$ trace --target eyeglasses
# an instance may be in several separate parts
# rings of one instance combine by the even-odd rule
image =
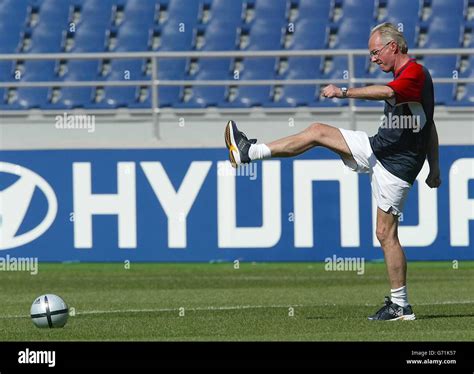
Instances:
[[[370,51],[369,54],[370,58],[374,57],[378,57],[383,50],[384,49],[394,40],[392,40],[390,41],[384,45],[381,49],[375,50]]]

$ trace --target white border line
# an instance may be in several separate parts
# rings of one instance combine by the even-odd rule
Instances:
[[[191,307],[164,308],[135,309],[111,310],[102,310],[76,311],[74,316],[109,314],[134,313],[153,313],[178,312],[182,308],[186,311],[217,311],[236,310],[259,309],[290,308],[298,308],[302,307],[309,308],[313,307],[336,306],[344,306],[344,304],[325,303],[323,304],[301,305],[302,304],[274,305],[248,305],[226,306]],[[419,303],[413,305],[416,306],[428,306],[445,305],[468,304],[474,304],[474,300],[465,300],[463,301],[446,301],[430,303]],[[0,319],[30,318],[30,315],[0,315]],[[367,304],[362,305],[366,306],[376,307],[380,304]],[[346,304],[347,307],[350,304]]]

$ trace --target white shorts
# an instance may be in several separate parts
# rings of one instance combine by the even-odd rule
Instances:
[[[371,182],[372,194],[377,202],[377,206],[386,213],[390,212],[395,215],[401,214],[403,209],[404,203],[411,187],[411,184],[403,180],[386,170],[373,153],[368,136],[365,132],[339,129],[341,132],[353,156],[354,160],[351,158],[342,158],[344,164],[352,170],[359,173],[369,173]]]

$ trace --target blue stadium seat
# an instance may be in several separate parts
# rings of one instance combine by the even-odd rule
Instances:
[[[243,64],[243,70],[240,74],[240,79],[271,79],[275,78],[276,58],[270,58],[266,57],[264,58],[246,58],[242,60]]]
[[[198,21],[198,17],[200,9],[201,3],[199,0],[170,0],[167,9],[168,17],[165,22],[172,25],[176,27],[182,22],[187,27],[192,28]]]
[[[373,26],[373,22],[369,20],[361,18],[362,19],[352,19],[344,21],[338,28],[338,38],[336,43],[335,48],[344,49],[344,48],[351,49],[359,48],[360,49],[366,49],[368,45],[368,41],[370,33],[370,31]]]
[[[450,22],[460,23],[464,19],[466,7],[465,6],[466,1],[462,0],[430,0],[431,6],[432,16],[444,19]]]
[[[71,7],[72,3],[71,1],[43,0],[40,6],[40,11],[39,15],[40,19],[40,24],[51,26],[57,24],[65,26],[67,25],[70,18]]]
[[[316,24],[323,21],[327,22],[330,18],[330,15],[332,11],[333,0],[320,0],[316,1],[312,0],[300,0],[298,7],[298,19],[303,20],[308,19],[312,21]]]
[[[331,61],[329,71],[324,72],[323,76],[328,79],[342,79],[349,74],[348,62],[348,58],[345,56],[334,56]],[[359,66],[358,73],[362,72]],[[365,70],[365,65],[362,70],[366,71]]]
[[[99,61],[95,60],[69,60],[67,64],[67,70],[63,77],[64,80],[75,80],[79,81],[88,80],[100,80],[99,73]]]
[[[272,93],[272,86],[240,86],[237,91],[237,95],[234,101],[224,103],[220,106],[225,107],[242,107],[246,108],[251,107],[265,106],[272,102],[271,91]]]
[[[453,78],[453,71],[457,69],[457,56],[426,56],[423,60],[422,64],[429,70],[432,77],[435,78]]]
[[[214,0],[209,3],[211,4],[210,11],[210,22],[217,21],[225,21],[228,28],[236,28],[240,23],[242,19],[243,4],[242,0]]]
[[[265,106],[278,107],[295,107],[310,106],[315,104],[319,97],[320,93],[320,85],[288,85],[283,87],[282,95],[279,101],[270,104]]]
[[[114,87],[108,86],[104,88],[104,99],[100,102],[94,104],[94,107],[103,109],[112,108],[123,108],[138,102],[138,98],[137,93],[138,87]]]
[[[37,109],[46,108],[49,104],[49,98],[48,94],[49,90],[48,88],[36,88],[25,87],[17,89],[17,98],[10,105],[10,109]]]
[[[248,32],[249,42],[248,46],[243,49],[250,50],[276,50],[281,49],[282,35],[282,31],[281,24],[274,22],[270,22],[266,20],[257,20],[248,28],[247,26],[242,28],[242,32]]]
[[[196,74],[192,77],[195,79],[233,79],[233,72],[231,71],[233,63],[231,58],[203,58],[199,60],[199,69]]]
[[[28,12],[29,0],[2,0],[0,3],[0,20],[2,23],[7,20],[17,23],[21,25],[25,22]]]
[[[1,82],[12,81],[14,80],[14,66],[11,61],[8,61],[0,60],[0,80]]]
[[[467,84],[465,88],[465,91],[462,97],[460,97],[458,101],[450,104],[455,104],[459,105],[468,106],[472,107],[474,104],[474,84],[470,83],[472,84]]]
[[[388,17],[399,21],[394,24],[403,23],[415,23],[419,21],[421,11],[422,1],[418,0],[387,0],[386,11]]]
[[[155,28],[155,34],[159,34],[161,39],[161,44],[158,50],[163,51],[186,51],[192,49],[193,37],[193,29],[189,26],[185,26],[184,32],[180,32],[180,30],[177,23],[168,23],[164,26]]]
[[[129,108],[136,109],[152,109],[151,91],[150,87],[143,87],[144,97],[140,98],[138,98],[138,100],[133,103],[129,103]],[[140,88],[137,89],[140,90]]]
[[[34,53],[57,53],[62,52],[63,48],[63,37],[64,35],[62,31],[61,24],[60,27],[54,27],[51,25],[46,23],[42,23],[37,26],[33,31],[31,35],[31,47],[27,52]]]
[[[152,26],[155,20],[155,16],[157,4],[157,0],[128,0],[125,4],[124,13],[124,18],[125,22],[129,24],[134,25],[138,28],[147,28]]]
[[[226,20],[220,20],[216,21],[212,21],[206,25],[204,31],[205,43],[202,50],[219,50],[223,51],[228,50],[235,50],[237,43],[237,29],[234,27],[229,27],[229,26]]]
[[[144,61],[140,60],[120,59],[115,59],[111,61],[111,71],[107,78],[109,80],[145,80],[146,78],[144,72]]]
[[[131,103],[128,104],[129,108],[134,109],[151,109],[152,107],[150,95],[150,90],[147,86],[144,91],[147,95],[143,98],[138,98],[135,102]],[[140,87],[136,89],[140,90]]]
[[[347,74],[348,70],[348,66],[347,59],[345,56],[335,56],[331,61],[331,63],[329,71],[325,71],[322,76],[326,79],[343,79],[344,74]]]
[[[454,24],[449,20],[442,18],[437,17],[433,17],[430,21],[428,28],[428,32],[426,42],[423,48],[457,48],[461,47],[461,34],[462,26],[459,24]]]
[[[222,103],[222,107],[246,107],[261,106],[272,101],[271,98],[271,86],[239,86],[237,90],[237,95],[234,101],[230,102]],[[275,78],[276,58],[247,58],[242,60],[243,66],[243,71],[240,72],[240,80],[265,79],[271,79]]]
[[[197,108],[216,107],[223,103],[225,98],[225,94],[226,88],[223,86],[194,86],[192,89],[192,94],[188,101],[174,106],[178,107]]]
[[[180,102],[181,90],[182,89],[178,86],[164,86],[158,88],[158,96],[159,106],[160,108],[165,107],[171,107]],[[150,96],[150,100],[151,100],[151,96],[149,95]]]
[[[49,106],[52,110],[58,108],[63,109],[90,108],[93,104],[92,100],[93,98],[93,87],[62,87],[60,91],[60,97],[58,102],[53,104],[49,104]]]
[[[29,60],[25,61],[23,66],[24,70],[21,79],[23,81],[54,81],[58,79],[56,72],[56,61],[52,60],[40,60],[36,61]]]
[[[184,79],[186,70],[187,60],[185,59],[158,59],[158,79],[177,80]]]
[[[322,77],[321,69],[321,57],[288,57],[288,68],[281,78],[290,79],[317,79]]]
[[[110,26],[112,21],[113,7],[119,3],[118,1],[114,0],[84,0],[81,12],[80,25],[86,25],[90,28],[100,28],[104,31],[106,27]]]
[[[435,104],[440,105],[448,105],[452,103],[454,99],[455,88],[455,84],[444,84],[438,83],[440,84],[434,84],[434,88]]]
[[[127,19],[118,29],[117,34],[116,47],[112,50],[117,52],[140,51],[146,51],[150,49],[149,46],[150,34],[149,30],[145,25],[141,25],[137,28],[137,24],[131,23]]]
[[[22,27],[22,25],[18,23],[2,22],[0,19],[0,53],[15,53],[19,51],[20,41],[20,34]]]
[[[369,73],[369,69],[370,61],[368,57],[359,56],[355,56],[354,59],[355,77],[357,78],[364,77],[368,77],[372,74]]]
[[[344,0],[342,3],[342,16],[339,22],[345,23],[350,20],[366,20],[373,23],[375,14],[375,1],[369,0],[370,1],[352,0]]]
[[[288,9],[289,2],[286,0],[259,0],[254,3],[254,20],[259,20],[264,19],[269,20],[273,22],[282,22],[286,20]]]
[[[106,35],[105,30],[100,27],[96,28],[91,26],[90,28],[83,24],[78,27],[76,32],[74,34],[74,45],[70,52],[75,53],[98,52],[106,52]]]
[[[287,68],[285,72],[279,78],[296,79],[318,79],[323,77],[323,63],[322,65],[323,59],[322,57],[289,57],[287,61]]]
[[[328,26],[326,22],[314,22],[314,20],[308,19],[304,19],[295,23],[295,29],[292,43],[289,48],[294,50],[307,49],[323,49],[327,48]]]

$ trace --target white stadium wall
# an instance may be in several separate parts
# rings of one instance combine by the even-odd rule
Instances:
[[[354,128],[367,132],[370,136],[376,132],[381,119],[382,111],[371,113],[358,113],[353,118],[346,112],[319,113],[306,111],[266,114],[256,109],[224,114],[211,110],[204,114],[181,113],[165,110],[157,118],[158,127],[154,125],[150,115],[130,115],[126,112],[115,115],[95,115],[94,120],[94,128],[58,128],[56,116],[45,116],[40,113],[27,116],[1,116],[0,121],[0,148],[5,150],[24,149],[67,149],[90,148],[106,149],[117,148],[169,148],[224,147],[223,133],[225,124],[228,119],[234,119],[241,129],[253,138],[257,138],[261,141],[267,142],[279,137],[287,136],[303,129],[313,122],[320,122],[347,129]],[[474,113],[465,111],[453,112],[440,108],[435,111],[435,119],[441,145],[474,144]],[[75,112],[67,112],[71,115]]]

